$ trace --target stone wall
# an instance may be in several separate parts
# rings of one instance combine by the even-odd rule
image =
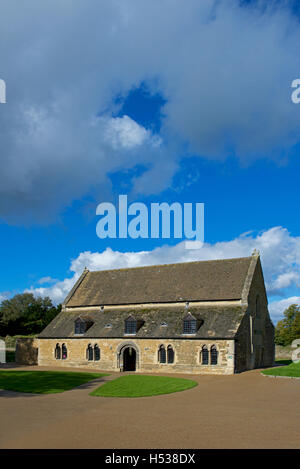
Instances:
[[[286,359],[291,360],[292,358],[292,354],[293,348],[292,350],[291,345],[284,346],[280,345],[275,345],[275,355],[276,359],[280,359],[284,360]]]
[[[77,367],[82,366],[86,366],[107,371],[121,371],[122,363],[122,351],[126,345],[131,346],[137,351],[137,372],[155,372],[178,373],[221,374],[234,374],[234,340],[206,340],[176,339],[172,340],[146,339],[138,339],[130,337],[117,339],[88,339],[84,338],[62,339],[40,339],[38,361],[39,365],[48,366],[72,366]],[[203,345],[207,345],[208,349],[214,344],[218,350],[218,365],[201,365],[200,353]],[[174,364],[162,364],[158,363],[158,350],[161,344],[167,349],[168,344],[172,346],[175,353]],[[86,357],[86,351],[88,344],[98,344],[100,351],[100,361],[88,361]],[[55,349],[57,342],[61,347],[64,343],[67,348],[67,359],[55,359]]]
[[[239,373],[248,369],[250,365],[250,354],[251,356],[250,347],[250,328],[249,315],[245,314],[243,318],[239,328],[236,336],[235,349],[235,371]]]
[[[236,346],[236,371],[240,372],[249,369],[270,366],[274,364],[275,355],[274,332],[274,328],[269,315],[267,299],[261,265],[259,259],[256,264],[252,280],[247,298],[248,307],[247,309],[248,313],[244,317],[240,326],[236,337],[237,341]]]
[[[39,339],[33,338],[18,338],[16,342],[16,351],[15,356],[16,362],[20,364],[31,365],[38,365],[38,355],[39,343]]]

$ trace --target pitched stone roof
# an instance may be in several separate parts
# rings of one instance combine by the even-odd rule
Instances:
[[[252,257],[192,262],[113,270],[97,271],[93,272],[85,271],[66,299],[64,304],[69,307],[108,305],[117,305],[155,303],[163,303],[183,301],[195,301],[228,300],[241,299],[243,289]]]
[[[191,337],[182,334],[183,326],[183,320],[186,316],[186,311],[184,306],[166,306],[162,307],[151,307],[143,309],[119,308],[115,308],[105,307],[104,311],[89,311],[88,315],[93,322],[92,326],[80,337],[88,338],[129,338],[134,336],[125,335],[125,320],[130,316],[142,322],[142,325],[134,337],[139,338],[176,338]],[[190,336],[199,339],[207,339],[214,338],[233,339],[244,315],[246,310],[245,306],[234,305],[209,307],[204,306],[193,306],[189,308],[189,312],[199,320],[200,326],[195,335]],[[59,339],[79,337],[75,335],[74,324],[79,315],[85,316],[84,309],[62,311],[39,335],[40,338],[55,338]]]

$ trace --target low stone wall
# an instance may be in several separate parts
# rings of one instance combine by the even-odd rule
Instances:
[[[17,364],[34,365],[38,365],[38,344],[39,340],[33,337],[30,338],[18,338],[16,342],[16,352],[15,354]]]
[[[276,359],[290,359],[291,361],[292,355],[292,349],[290,345],[287,346],[275,345],[275,355]]]

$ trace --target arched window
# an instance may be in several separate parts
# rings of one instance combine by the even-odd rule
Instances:
[[[158,359],[159,363],[166,363],[166,351],[164,346],[162,344],[159,348],[158,355]]]
[[[202,348],[201,353],[201,361],[202,365],[208,365],[209,361],[209,357],[208,350],[206,345],[205,344]]]
[[[100,349],[98,345],[96,343],[94,346],[94,357],[95,361],[99,361],[100,359]]]
[[[167,359],[168,363],[174,363],[174,351],[171,345],[170,344],[167,348]]]
[[[259,295],[257,295],[256,300],[256,317],[259,318],[260,316],[260,300]]]
[[[86,356],[87,360],[92,361],[93,361],[94,357],[93,356],[93,349],[91,345],[92,344],[88,344],[88,346],[86,350]]]
[[[216,346],[213,345],[210,350],[210,359],[211,365],[217,365],[218,361],[218,352]]]
[[[65,344],[62,344],[62,357],[63,361],[65,359],[67,359],[67,348]]]
[[[57,359],[61,359],[61,348],[59,344],[57,342],[55,349],[55,358]]]

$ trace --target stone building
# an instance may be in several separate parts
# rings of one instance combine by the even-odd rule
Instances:
[[[39,365],[64,366],[86,366],[103,370],[120,371],[232,374],[257,367],[272,366],[274,361],[274,327],[269,316],[266,293],[260,259],[255,251],[251,257],[208,261],[192,262],[93,272],[85,270],[66,298],[61,312],[42,332],[36,340]]]

